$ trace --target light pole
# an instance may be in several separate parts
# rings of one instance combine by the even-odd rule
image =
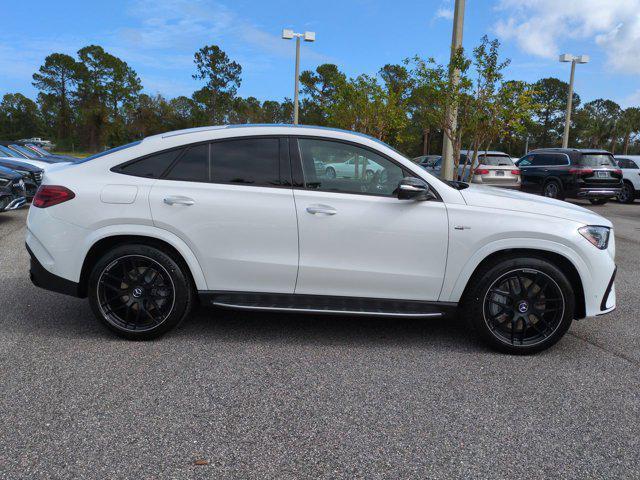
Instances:
[[[455,3],[451,50],[451,59],[453,59],[462,44],[465,4],[465,0],[456,0]],[[453,144],[445,132],[443,132],[443,144],[441,174],[442,178],[449,180],[454,180],[454,173]],[[446,111],[447,121],[452,131],[456,131],[457,119],[457,105],[449,105]],[[455,70],[452,74],[450,81],[454,84],[459,83],[459,71]]]
[[[296,33],[290,29],[283,29],[282,34],[282,38],[288,40],[296,38],[296,48],[295,71],[294,94],[294,117],[293,122],[296,126],[298,124],[299,96],[299,74],[300,52],[300,38],[304,38],[305,42],[314,42],[316,36],[315,32]]]
[[[574,81],[575,67],[576,63],[584,64],[589,62],[589,56],[586,55],[574,56],[570,54],[562,54],[559,58],[559,62],[571,62],[571,68],[569,88],[567,103],[567,106],[564,131],[562,144],[562,148],[568,148],[569,133],[571,120],[572,105],[572,101],[574,85]]]

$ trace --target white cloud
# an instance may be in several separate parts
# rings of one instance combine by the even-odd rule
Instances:
[[[609,66],[617,70],[625,72],[640,73],[640,0],[500,0],[497,7],[498,14],[503,18],[495,24],[496,33],[503,39],[515,40],[525,52],[542,57],[553,58],[561,52],[567,41],[590,41],[604,52]],[[579,54],[589,54],[589,51],[569,52]]]
[[[441,19],[452,20],[454,15],[454,11],[450,8],[445,7],[441,7],[437,9],[435,16],[436,19]]]

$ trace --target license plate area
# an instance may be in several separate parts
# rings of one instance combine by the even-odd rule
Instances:
[[[495,175],[498,176],[504,176],[505,174],[505,172],[501,170],[497,170],[496,172],[495,170]]]
[[[609,172],[607,171],[597,171],[596,173],[596,177],[599,178],[609,178]]]

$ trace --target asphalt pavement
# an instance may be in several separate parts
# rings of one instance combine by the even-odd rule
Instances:
[[[610,204],[592,208],[615,222],[619,271],[617,279],[618,309],[611,315],[574,322],[566,337],[552,349],[534,356],[520,357],[495,353],[478,344],[462,323],[455,320],[401,320],[246,313],[203,308],[177,330],[154,342],[130,342],[116,338],[95,321],[87,302],[38,289],[28,279],[28,256],[24,248],[26,209],[0,215],[0,479],[89,478],[176,479],[413,478],[541,478],[640,478],[640,201],[633,205]]]

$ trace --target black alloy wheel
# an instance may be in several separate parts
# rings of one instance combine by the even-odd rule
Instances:
[[[98,293],[99,305],[104,317],[116,327],[133,331],[143,331],[155,328],[165,321],[173,308],[175,300],[175,288],[168,272],[157,262],[147,257],[135,255],[128,255],[119,258],[110,263],[102,272],[98,281]]]
[[[531,346],[541,343],[553,335],[562,322],[565,304],[564,296],[558,284],[548,275],[538,270],[522,268],[510,271],[495,280],[485,295],[483,312],[486,325],[498,340],[512,346]]]
[[[628,204],[633,202],[635,198],[635,190],[631,184],[625,181],[620,192],[617,197],[618,201],[622,203]]]
[[[328,167],[325,172],[325,176],[330,179],[335,179],[337,175],[336,176],[336,172],[334,168]]]
[[[165,252],[147,245],[122,245],[105,254],[95,265],[89,278],[88,293],[90,303],[95,315],[111,330],[124,338],[143,340],[154,338],[170,330],[188,316],[194,302],[194,294],[191,280],[185,265]]]
[[[545,197],[553,198],[557,199],[560,198],[560,186],[557,182],[553,181],[551,181],[546,184],[544,188],[543,193]]]

